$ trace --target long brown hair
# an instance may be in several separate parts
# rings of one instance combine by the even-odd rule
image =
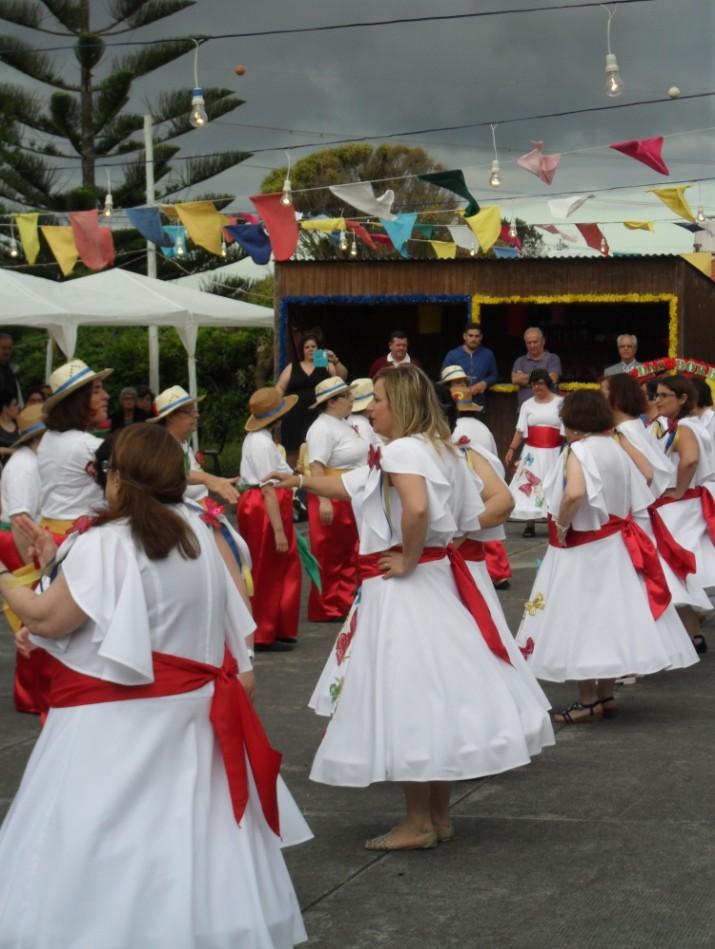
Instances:
[[[126,518],[129,523],[133,538],[151,560],[165,559],[176,546],[184,558],[196,559],[200,552],[199,544],[192,530],[183,518],[168,506],[182,502],[186,484],[183,453],[178,441],[160,426],[138,423],[122,429],[114,439],[109,471],[116,471],[120,479],[119,489],[115,498],[97,518],[98,525]]]
[[[387,399],[398,430],[397,437],[416,435],[422,434],[438,451],[455,451],[451,443],[451,435],[449,427],[436,395],[433,384],[422,370],[412,365],[386,368],[379,371],[375,377],[383,382]]]
[[[90,425],[90,404],[92,393],[92,385],[90,381],[67,396],[49,410],[46,417],[46,426],[48,430],[60,432],[64,432],[72,430],[87,431]]]

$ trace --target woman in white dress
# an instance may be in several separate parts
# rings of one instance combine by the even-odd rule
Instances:
[[[352,399],[351,413],[348,417],[348,422],[363,439],[369,444],[381,444],[372,427],[367,414],[367,410],[373,398],[374,385],[372,379],[366,377],[353,380],[350,384]]]
[[[95,949],[197,949],[286,949],[306,939],[299,908],[280,850],[282,836],[300,833],[295,813],[279,826],[276,783],[280,757],[268,744],[244,687],[252,688],[251,665],[245,639],[254,626],[224,566],[211,529],[181,501],[186,483],[180,445],[160,428],[138,424],[121,431],[114,445],[107,487],[108,506],[91,528],[63,546],[56,578],[41,595],[17,588],[0,575],[0,591],[27,625],[17,636],[24,648],[31,642],[47,651],[52,672],[51,710],[0,833],[0,947],[86,946]]]
[[[516,504],[511,516],[515,520],[526,520],[523,537],[535,537],[535,520],[546,518],[544,482],[550,471],[557,462],[563,441],[559,410],[563,399],[551,390],[551,380],[546,370],[536,369],[531,373],[529,380],[534,396],[523,403],[520,409],[515,431],[505,457],[506,466],[508,470],[516,453],[524,442],[522,455],[510,484],[510,489]]]
[[[578,701],[568,709],[553,716],[555,722],[567,724],[589,723],[616,714],[612,680],[621,676],[650,674],[664,669],[683,668],[697,662],[697,655],[682,624],[656,622],[670,606],[670,595],[654,545],[633,520],[632,511],[643,506],[644,479],[612,436],[613,419],[609,406],[601,392],[582,390],[566,396],[561,412],[569,448],[562,465],[557,465],[546,482],[545,492],[550,515],[550,545],[537,574],[525,611],[517,638],[537,679],[559,682],[577,681]]]
[[[360,532],[360,600],[351,637],[351,658],[341,683],[339,701],[314,760],[311,779],[336,786],[363,787],[382,780],[403,783],[407,817],[389,832],[366,842],[368,850],[428,849],[455,836],[449,813],[450,782],[498,773],[523,765],[554,739],[548,716],[519,662],[513,662],[463,559],[450,542],[475,524],[484,508],[475,480],[461,454],[454,449],[430,380],[414,365],[381,371],[375,379],[374,401],[368,412],[376,432],[390,443],[372,455],[370,464],[338,477],[300,477],[288,480],[324,496],[351,499]]]
[[[712,390],[708,383],[702,378],[696,376],[690,380],[694,388],[696,396],[696,402],[694,408],[693,413],[700,421],[708,431],[711,437],[715,439],[715,410],[713,407],[713,395]]]

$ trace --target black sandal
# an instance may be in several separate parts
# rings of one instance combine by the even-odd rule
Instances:
[[[708,648],[707,642],[702,634],[698,634],[692,637],[692,643],[697,653],[701,655],[707,652]]]
[[[615,718],[618,714],[618,708],[614,695],[608,697],[602,698],[599,700],[603,706],[603,718]]]
[[[531,525],[527,525],[524,529],[522,533],[522,537],[527,538],[532,538],[536,536],[535,527]]]
[[[588,704],[577,702],[571,705],[569,708],[559,712],[551,714],[552,723],[560,724],[574,725],[586,723],[592,723],[603,718],[603,701],[599,699],[593,703]],[[588,710],[589,714],[580,718],[574,718],[571,713],[577,711]],[[596,710],[599,706],[601,709],[600,715]]]

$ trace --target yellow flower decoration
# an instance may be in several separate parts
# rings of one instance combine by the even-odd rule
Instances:
[[[526,601],[524,604],[525,611],[532,617],[536,615],[537,610],[542,609],[543,611],[545,604],[545,599],[542,593],[538,593],[532,601]]]

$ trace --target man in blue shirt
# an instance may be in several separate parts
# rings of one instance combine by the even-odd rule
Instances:
[[[482,345],[483,334],[480,326],[475,324],[469,324],[463,334],[463,345],[449,351],[444,358],[442,368],[449,365],[458,365],[464,370],[470,384],[469,389],[472,396],[472,400],[483,408],[485,404],[485,393],[488,387],[496,383],[498,376],[496,362],[493,352]]]

